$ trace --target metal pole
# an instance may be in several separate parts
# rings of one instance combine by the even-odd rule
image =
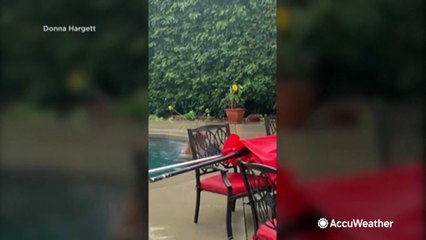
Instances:
[[[167,173],[148,179],[151,183],[168,178],[174,176],[182,174],[187,172],[192,171],[198,168],[210,165],[219,162],[245,154],[246,153],[240,152],[233,152],[229,154],[221,156],[212,160],[201,162],[203,163],[196,164],[189,167],[172,172]]]
[[[224,155],[214,155],[216,156],[212,156],[199,159],[189,161],[181,163],[174,164],[149,170],[149,174],[166,170],[174,168],[181,167],[198,163],[210,160],[223,156]]]

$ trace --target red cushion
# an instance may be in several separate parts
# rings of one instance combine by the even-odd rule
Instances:
[[[203,178],[200,181],[200,189],[221,194],[227,194],[227,189],[223,182],[221,175],[222,174],[216,174],[211,176]],[[236,194],[243,193],[245,192],[245,188],[244,184],[243,179],[240,173],[235,173],[231,172],[233,173],[227,173],[227,176],[232,187],[232,195]]]
[[[256,232],[256,233],[253,237],[253,239],[266,240],[276,240],[277,238],[277,230],[270,227],[273,226],[271,222],[270,221],[266,223],[261,225]],[[275,222],[276,225],[276,220],[274,220]]]

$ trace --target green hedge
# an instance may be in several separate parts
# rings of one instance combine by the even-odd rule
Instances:
[[[268,113],[274,111],[275,103],[276,40],[276,0],[242,0],[238,1],[216,0],[186,0],[168,1],[150,0],[149,30],[150,72],[149,92],[150,96],[149,105],[150,114],[164,115],[168,113],[167,107],[170,103],[180,112],[188,112],[192,110],[198,113],[204,113],[208,108],[213,116],[223,116],[226,104],[223,100],[230,86],[234,82],[245,86],[244,95],[250,112]]]

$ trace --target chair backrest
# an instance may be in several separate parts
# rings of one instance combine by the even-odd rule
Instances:
[[[276,119],[275,115],[271,115],[269,116],[265,116],[264,118],[265,122],[266,134],[268,135],[272,135],[276,133]]]
[[[198,159],[212,156],[221,154],[223,145],[226,140],[230,134],[230,129],[229,124],[224,124],[220,125],[207,125],[203,126],[193,129],[188,129],[189,142],[193,158],[194,159]],[[196,170],[197,176],[216,171],[208,166]],[[227,168],[231,167],[223,162],[216,164],[217,165],[221,165]]]
[[[261,224],[265,224],[269,227],[276,230],[277,229],[276,222],[276,169],[263,164],[253,163],[246,163],[242,161],[239,161],[240,172],[242,174],[252,213],[255,233]]]

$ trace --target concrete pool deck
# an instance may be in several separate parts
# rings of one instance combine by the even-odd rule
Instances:
[[[190,121],[180,120],[176,121],[168,120],[150,120],[149,123],[149,136],[160,136],[182,140],[187,140],[188,135],[187,130],[189,128],[194,128],[205,125],[212,124],[223,124],[226,122],[220,121]],[[263,120],[258,122],[250,122],[242,124],[230,124],[231,132],[236,133],[243,138],[258,136],[266,134]]]

